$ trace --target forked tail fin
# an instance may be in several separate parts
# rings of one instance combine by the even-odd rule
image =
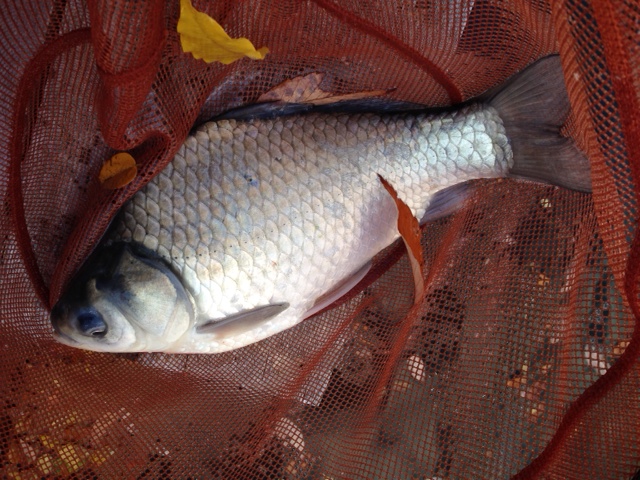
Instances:
[[[591,191],[590,164],[584,153],[580,151],[571,139],[561,135],[560,130],[566,120],[570,110],[570,104],[566,91],[559,56],[554,55],[543,58],[512,77],[503,85],[484,94],[480,99],[497,109],[503,121],[513,150],[514,164],[510,172],[511,176],[535,180],[585,192]]]

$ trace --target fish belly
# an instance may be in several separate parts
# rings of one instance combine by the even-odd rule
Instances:
[[[435,192],[470,179],[506,176],[512,156],[502,123],[493,107],[475,105],[453,112],[436,115],[337,115],[317,114],[243,122],[227,120],[203,124],[182,146],[173,160],[125,205],[110,234],[110,240],[136,241],[156,252],[174,267],[192,297],[201,323],[271,303],[287,302],[292,306],[258,332],[196,348],[201,351],[223,351],[256,341],[298,323],[316,299],[354,272],[398,237],[396,206],[379,182],[378,173],[390,182],[415,215],[421,218]]]

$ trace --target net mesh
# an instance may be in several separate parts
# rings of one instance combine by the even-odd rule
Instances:
[[[505,2],[488,0],[332,1],[194,2],[194,6],[218,20],[232,37],[247,37],[272,51],[264,61],[208,65],[182,53],[177,35],[178,2],[25,1],[0,8],[0,185],[2,200],[0,239],[0,463],[4,477],[179,478],[631,478],[640,466],[639,342],[637,202],[640,179],[640,125],[637,120],[640,86],[640,11],[633,1],[543,0]],[[462,211],[423,228],[426,294],[414,308],[411,270],[402,246],[394,245],[378,255],[363,286],[328,311],[274,337],[239,350],[217,355],[101,354],[71,349],[53,342],[47,311],[125,200],[168,163],[193,124],[232,107],[249,103],[283,80],[314,72],[325,72],[326,90],[338,93],[390,88],[394,99],[444,106],[473,97],[541,56],[560,51],[573,113],[566,130],[591,158],[593,196],[519,181],[485,181]],[[105,191],[96,178],[102,162],[117,150],[131,150],[141,173],[123,190]]]

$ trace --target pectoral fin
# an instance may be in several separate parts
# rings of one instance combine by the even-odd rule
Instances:
[[[196,327],[196,332],[202,334],[212,335],[216,338],[222,339],[239,335],[254,330],[289,308],[289,303],[278,303],[258,307],[237,313],[222,319],[212,320]]]

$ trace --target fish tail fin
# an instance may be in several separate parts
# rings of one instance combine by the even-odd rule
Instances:
[[[514,164],[510,171],[510,176],[544,182],[580,191],[591,191],[590,163],[583,152],[578,149],[572,139],[562,136],[560,131],[570,111],[570,105],[565,86],[559,56],[553,55],[542,59],[515,75],[497,89],[490,90],[481,99],[495,108],[504,122],[505,129],[513,150]]]

